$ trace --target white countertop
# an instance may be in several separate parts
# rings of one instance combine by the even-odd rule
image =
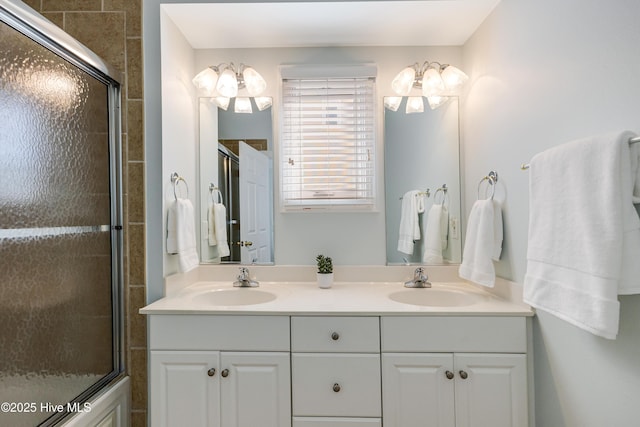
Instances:
[[[284,281],[272,282],[261,282],[258,288],[234,288],[231,281],[197,281],[141,309],[140,313],[152,315],[165,314],[211,314],[274,315],[403,315],[466,316],[533,316],[534,312],[529,306],[521,302],[505,299],[465,282],[434,282],[432,288],[414,289],[405,288],[402,281],[386,282],[336,282],[331,289],[320,289],[315,282],[288,282]],[[242,301],[243,296],[251,297],[250,293],[258,291],[270,293],[262,296],[275,299],[263,303],[247,305],[215,305],[208,301],[216,298],[215,293],[221,291],[233,300]],[[399,293],[411,293],[407,300],[414,301],[419,298],[434,298],[435,304],[447,304],[445,300],[457,299],[470,300],[472,304],[439,306],[429,305],[417,305],[393,301],[389,295]],[[230,294],[233,292],[246,294]]]

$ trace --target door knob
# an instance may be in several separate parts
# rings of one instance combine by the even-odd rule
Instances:
[[[236,244],[242,247],[249,247],[253,245],[253,242],[251,241],[238,241],[240,242],[236,242]]]

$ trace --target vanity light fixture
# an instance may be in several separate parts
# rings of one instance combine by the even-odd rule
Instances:
[[[234,110],[237,113],[252,113],[251,101],[249,97],[254,97],[257,107],[261,111],[271,106],[272,101],[270,97],[262,97],[258,96],[266,89],[267,84],[263,77],[253,68],[241,63],[237,68],[232,61],[230,64],[223,63],[216,66],[210,66],[203,70],[194,77],[192,81],[195,86],[207,96],[214,97],[217,105],[226,111],[229,105],[230,98],[236,98]],[[238,96],[239,90],[246,90],[248,96]]]
[[[393,91],[401,97],[408,96],[406,113],[424,112],[424,103],[421,96],[409,96],[414,88],[421,90],[423,96],[427,98],[430,108],[434,109],[445,103],[468,79],[467,75],[459,69],[451,65],[425,61],[421,66],[418,62],[406,67],[396,75],[391,84]],[[398,97],[388,97],[392,100],[384,103],[386,107],[395,112],[399,108],[400,102],[396,102]]]

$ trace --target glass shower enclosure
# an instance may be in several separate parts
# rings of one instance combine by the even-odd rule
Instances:
[[[120,98],[119,74],[66,34],[17,1],[0,0],[0,235],[0,402],[5,402],[0,413],[0,426],[53,425],[69,414],[84,410],[84,402],[122,374],[122,226]]]

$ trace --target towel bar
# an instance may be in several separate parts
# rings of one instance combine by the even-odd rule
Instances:
[[[628,142],[631,145],[640,142],[640,136],[632,138],[630,138]],[[531,164],[525,163],[523,163],[520,165],[520,169],[524,171],[525,170],[529,169],[530,165]]]
[[[422,195],[427,197],[428,199],[430,196],[430,189],[426,189],[425,191],[418,192],[417,195]],[[400,198],[399,196],[399,200],[401,200],[403,199],[402,195]]]

